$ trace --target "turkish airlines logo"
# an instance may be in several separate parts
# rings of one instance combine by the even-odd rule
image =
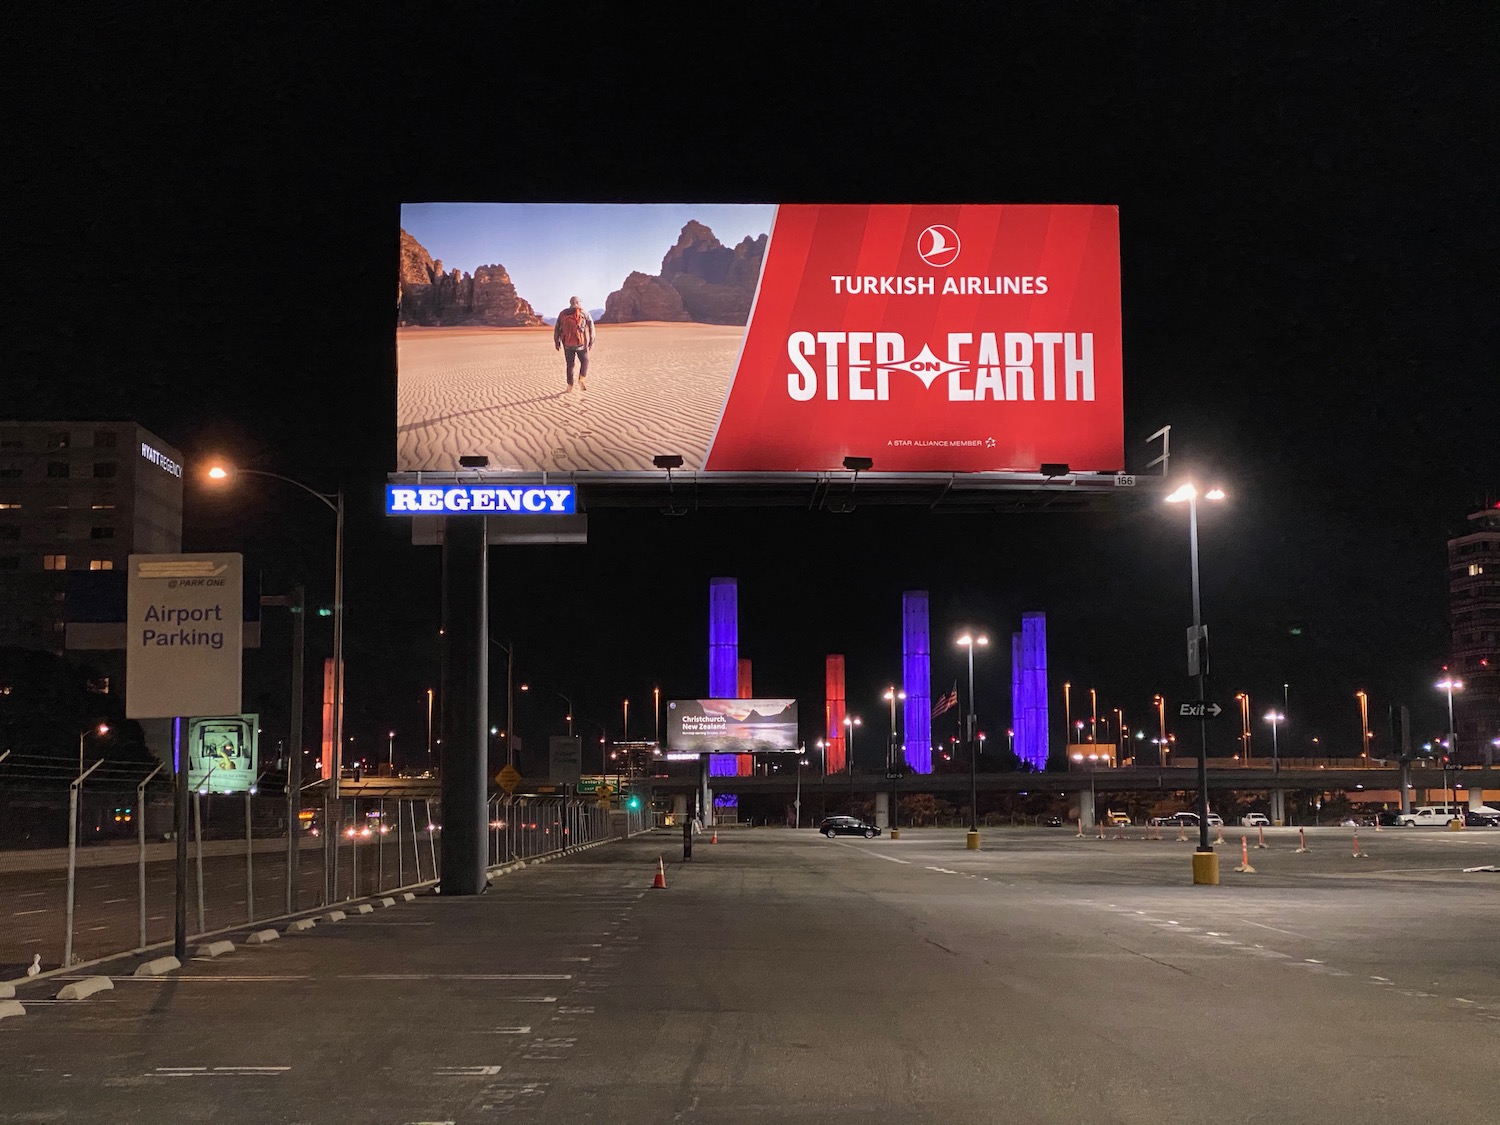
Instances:
[[[960,241],[955,231],[950,227],[943,225],[933,225],[926,228],[919,236],[917,246],[918,252],[923,261],[930,266],[941,268],[951,265],[958,257],[961,247]]]

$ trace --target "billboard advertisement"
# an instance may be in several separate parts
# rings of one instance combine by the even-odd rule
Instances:
[[[207,793],[242,793],[254,786],[257,778],[257,747],[258,715],[247,714],[212,717],[191,718],[188,723],[189,787]]]
[[[667,705],[667,745],[671,755],[784,752],[798,748],[798,712],[796,699],[766,698],[762,699],[702,699],[669,701]]]
[[[613,204],[403,204],[398,297],[397,469],[457,472],[460,456],[486,456],[489,470],[575,473],[652,472],[656,457],[682,457],[681,470],[740,473],[841,471],[845,456],[870,458],[873,472],[1036,472],[1043,463],[1065,463],[1074,471],[1114,472],[1124,466],[1118,210],[1096,205]]]

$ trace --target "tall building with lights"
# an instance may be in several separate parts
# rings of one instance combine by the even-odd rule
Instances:
[[[1448,672],[1464,684],[1454,695],[1454,716],[1457,739],[1457,759],[1462,765],[1500,761],[1500,664],[1500,503],[1468,515],[1466,530],[1448,541],[1451,646]]]
[[[160,438],[132,422],[56,421],[0,421],[0,644],[62,654],[64,647],[68,572],[124,569],[130,553],[176,553],[182,548],[183,456]]]

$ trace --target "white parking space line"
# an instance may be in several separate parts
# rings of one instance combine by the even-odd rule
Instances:
[[[12,914],[12,917],[18,917],[38,914],[48,912],[45,908],[41,908],[31,910],[16,912]]]
[[[1311,940],[1308,935],[1245,919],[1246,923],[1251,925],[1296,937]]]
[[[906,865],[910,865],[911,861],[889,856],[866,848],[844,843],[840,841],[832,841],[839,846],[891,862]]]
[[[117,898],[115,899],[105,900],[104,904],[108,905],[121,903],[128,900],[124,898]]]

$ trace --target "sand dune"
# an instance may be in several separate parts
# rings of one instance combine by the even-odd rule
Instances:
[[[745,331],[744,327],[695,324],[642,323],[598,326],[586,391],[568,391],[562,355],[554,350],[551,329],[405,328],[398,331],[397,450],[399,470],[452,471],[461,455],[487,454],[491,468],[556,471],[650,470],[656,454],[681,454],[685,469],[700,469],[722,410]]]

